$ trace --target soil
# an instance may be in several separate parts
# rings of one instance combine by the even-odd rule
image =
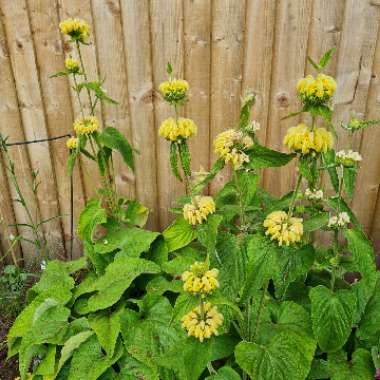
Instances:
[[[7,356],[7,346],[5,345],[7,333],[13,322],[14,321],[8,320],[2,320],[0,315],[0,380],[11,380],[15,379],[18,375],[18,361],[16,357],[6,360]]]

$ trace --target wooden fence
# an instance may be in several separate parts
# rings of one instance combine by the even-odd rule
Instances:
[[[185,114],[194,119],[199,127],[198,136],[192,140],[193,169],[208,168],[214,159],[212,142],[217,133],[234,125],[238,116],[240,98],[245,89],[253,89],[258,95],[253,117],[261,123],[260,139],[274,149],[282,149],[282,139],[286,128],[296,123],[296,119],[281,121],[282,117],[298,108],[295,90],[296,81],[311,69],[306,63],[306,55],[318,58],[327,50],[335,46],[336,52],[327,72],[337,78],[338,88],[335,98],[335,121],[348,119],[352,110],[368,118],[380,118],[380,53],[379,32],[380,0],[0,0],[1,19],[0,28],[0,130],[12,142],[71,133],[73,120],[78,114],[78,107],[70,91],[70,84],[66,78],[49,79],[49,74],[63,69],[65,57],[71,53],[71,46],[65,43],[57,28],[60,20],[70,17],[84,18],[92,27],[91,44],[84,48],[84,58],[92,78],[106,78],[107,93],[120,102],[120,106],[103,105],[99,114],[104,124],[117,126],[133,143],[140,153],[136,158],[136,174],[131,173],[121,161],[117,161],[117,187],[122,194],[136,197],[152,210],[149,224],[151,228],[163,228],[170,220],[168,208],[182,189],[170,174],[168,163],[168,144],[157,136],[158,125],[171,112],[157,93],[158,84],[166,77],[165,67],[168,61],[172,63],[176,75],[188,79],[191,87],[190,100],[185,108]],[[44,227],[58,255],[66,256],[70,230],[70,182],[66,170],[67,150],[63,139],[50,142],[9,148],[27,200],[33,199],[27,185],[31,178],[31,169],[38,169],[42,181],[36,205],[32,203],[32,212],[46,219],[58,214],[63,216]],[[353,199],[353,206],[376,245],[380,249],[380,208],[379,195],[380,173],[380,127],[374,127],[361,133],[354,143],[364,156],[359,176],[359,185]],[[12,200],[15,196],[2,160],[0,164],[0,208],[3,219],[10,224],[25,222],[25,212],[19,203]],[[87,161],[74,174],[75,195],[74,202],[75,218],[98,184],[93,168]],[[284,193],[293,185],[295,178],[294,164],[280,170],[269,170],[264,173],[263,185],[277,194]],[[8,235],[18,231],[5,229],[3,224],[1,235],[1,248],[4,253],[9,244]],[[33,248],[23,243],[18,250],[18,255],[33,256]],[[211,192],[225,180],[225,173],[211,187]],[[344,148],[347,141],[340,134],[339,146]],[[80,255],[80,250],[76,249],[73,256]]]

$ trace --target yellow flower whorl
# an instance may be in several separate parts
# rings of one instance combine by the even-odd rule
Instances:
[[[73,150],[75,150],[77,148],[78,144],[78,138],[74,137],[69,138],[66,142],[66,145],[68,149]]]
[[[218,336],[218,328],[222,325],[224,318],[222,314],[218,312],[217,307],[208,302],[205,303],[200,305],[195,308],[181,319],[182,327],[188,332],[188,336],[192,336],[200,340],[200,342],[211,337],[213,335]]]
[[[312,75],[308,75],[304,78],[300,79],[297,85],[297,91],[301,100],[306,103],[313,104],[320,104],[324,103],[330,99],[333,95],[336,89],[336,83],[334,79],[330,76],[320,73],[315,79]]]
[[[94,116],[86,116],[83,118],[79,118],[75,120],[73,127],[75,131],[78,135],[88,135],[92,133],[97,131],[99,128],[99,123],[98,119]]]
[[[303,219],[289,216],[286,212],[282,211],[274,211],[267,216],[263,224],[266,229],[266,235],[270,235],[272,240],[277,240],[280,247],[284,244],[288,246],[301,240],[303,233]]]
[[[197,134],[197,127],[193,120],[186,118],[179,118],[177,122],[174,118],[168,118],[161,123],[159,130],[159,135],[170,141],[176,141],[180,139],[186,139],[191,137]]]
[[[316,153],[325,152],[333,147],[333,137],[331,133],[324,128],[316,128],[312,131],[309,127],[302,123],[294,127],[289,128],[284,138],[283,142],[289,149],[303,154],[307,154],[311,151],[318,152]]]
[[[177,103],[182,101],[186,98],[186,94],[189,88],[189,84],[186,80],[178,79],[170,79],[172,80],[165,81],[160,84],[159,89],[161,93],[164,97],[167,102],[171,103]]]
[[[74,40],[82,42],[86,42],[90,32],[90,28],[88,24],[85,20],[81,19],[74,18],[69,18],[67,19],[62,21],[59,25],[60,29],[62,33],[68,35]]]
[[[209,270],[207,264],[203,262],[196,262],[190,267],[190,271],[186,271],[182,274],[181,278],[184,283],[183,287],[185,291],[195,294],[200,294],[205,295],[210,294],[219,287],[219,283],[217,279],[219,272],[216,268]]]
[[[200,224],[207,219],[208,215],[214,213],[216,209],[215,203],[212,197],[208,196],[202,196],[198,195],[198,196],[193,197],[191,203],[184,204],[183,211],[183,215],[185,219],[189,224],[193,225]]]
[[[80,62],[77,60],[70,57],[65,59],[65,66],[67,70],[71,73],[78,73],[80,69]]]
[[[239,169],[245,162],[249,162],[249,156],[243,151],[253,145],[253,141],[250,137],[245,135],[240,131],[233,129],[229,129],[217,135],[214,141],[214,151],[220,158],[224,159],[225,163],[231,162],[235,169]]]

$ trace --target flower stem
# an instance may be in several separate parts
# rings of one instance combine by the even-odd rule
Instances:
[[[295,189],[293,194],[291,202],[289,208],[288,215],[291,216],[292,216],[293,211],[300,187],[302,179],[302,175],[303,174],[299,173],[298,176]]]

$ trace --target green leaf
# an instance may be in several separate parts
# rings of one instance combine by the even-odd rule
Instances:
[[[112,149],[118,150],[122,156],[124,161],[130,169],[134,170],[134,165],[133,150],[130,144],[123,134],[115,128],[111,127],[106,127],[99,135],[100,140],[107,148]]]
[[[308,219],[304,221],[303,225],[305,233],[306,232],[310,232],[318,230],[327,225],[329,218],[329,213],[325,212],[321,212],[313,215]]]
[[[221,215],[217,215],[213,214],[215,215],[210,215],[204,223],[197,225],[196,229],[199,241],[202,245],[206,247],[208,252],[210,256],[215,254],[215,249],[217,238],[218,233],[218,229],[222,221],[223,217]]]
[[[96,293],[89,298],[88,303],[88,307],[90,311],[95,311],[105,309],[119,301],[119,300],[127,288],[128,289],[134,279],[144,273],[150,273],[152,274],[160,272],[160,268],[154,263],[144,259],[128,257],[120,257],[108,266],[104,275],[100,277],[94,285]]]
[[[179,254],[175,258],[163,264],[162,267],[163,271],[173,276],[180,276],[184,271],[189,270],[190,265],[191,265],[196,261],[200,261],[205,258],[197,251],[189,247],[186,247],[176,252]]]
[[[217,374],[212,375],[206,378],[206,380],[241,380],[241,378],[239,374],[234,370],[230,367],[226,366],[224,366],[217,371]]]
[[[167,68],[166,70],[169,75],[171,75],[173,72],[173,68],[170,62],[167,63]]]
[[[322,154],[323,160],[324,163],[327,168],[331,183],[333,187],[336,192],[339,192],[339,179],[337,171],[335,164],[335,151],[332,149]]]
[[[248,154],[250,158],[250,162],[246,165],[253,169],[257,169],[283,166],[290,162],[295,156],[295,154],[287,154],[276,151],[270,149],[255,143],[253,147],[249,149]]]
[[[349,199],[352,199],[353,194],[354,190],[357,172],[357,168],[355,167],[344,167],[343,170],[343,176],[344,188],[347,195]]]
[[[49,78],[53,78],[67,76],[70,74],[66,71],[60,71],[53,74],[51,74],[50,73]]]
[[[352,287],[357,295],[357,309],[355,319],[355,321],[359,321],[364,312],[365,308],[375,289],[376,283],[376,271],[374,250],[371,242],[367,238],[363,232],[354,229],[344,230],[344,235],[347,239],[348,249],[352,256],[354,263],[354,270],[361,272],[361,280],[355,283]]]
[[[235,344],[235,340],[227,336],[221,336],[217,337],[213,337],[202,343],[196,339],[193,338],[185,339],[178,343],[172,350],[162,357],[161,362],[164,366],[174,370],[176,374],[176,379],[181,380],[197,380],[200,376],[206,367],[207,363],[227,357],[232,354]]]
[[[86,207],[82,211],[80,215],[77,230],[79,237],[84,240],[89,242],[93,242],[93,234],[96,227],[100,224],[107,223],[107,213],[105,209],[101,205],[101,201],[98,199],[92,199],[86,203]]]
[[[180,293],[182,291],[183,287],[183,282],[178,280],[176,280],[170,281],[165,278],[161,276],[158,276],[153,279],[147,284],[146,288],[147,292],[161,295],[166,292],[168,291],[176,293]]]
[[[62,344],[69,325],[68,320],[70,313],[69,309],[59,304],[55,299],[48,298],[37,307],[33,316],[31,328],[29,332],[30,338],[34,344],[50,343],[53,344]]]
[[[77,272],[83,269],[87,268],[88,264],[86,257],[82,257],[80,258],[75,260],[67,261],[69,262],[64,262],[63,264],[68,273],[72,274]]]
[[[84,88],[86,88],[94,92],[96,97],[100,100],[103,101],[116,105],[119,103],[107,95],[105,90],[102,88],[102,84],[98,81],[94,81],[92,82],[83,82],[78,84],[77,89],[79,92]]]
[[[101,254],[105,254],[118,250],[122,251],[117,254],[118,257],[139,257],[143,252],[147,252],[153,242],[160,234],[157,232],[153,232],[135,227],[130,228],[123,228],[111,229],[104,238],[97,241],[94,246],[95,252]]]
[[[189,149],[186,140],[178,144],[178,152],[180,157],[183,170],[184,174],[188,177],[192,176],[191,175],[191,157]]]
[[[319,67],[321,68],[325,68],[329,62],[332,56],[336,49],[335,48],[331,48],[333,49],[328,50],[321,58],[319,62]]]
[[[74,351],[83,343],[90,337],[95,333],[92,331],[85,331],[77,334],[68,339],[65,343],[61,351],[61,355],[58,364],[58,366],[56,374],[58,374],[62,368],[65,363],[70,359]]]
[[[57,346],[53,345],[49,345],[47,349],[47,352],[35,371],[36,376],[37,375],[44,375],[49,376],[54,375],[55,371],[55,366],[56,350]]]
[[[370,352],[362,348],[358,348],[352,355],[351,361],[347,361],[346,354],[342,352],[335,353],[328,356],[328,366],[331,377],[331,380],[369,380],[374,378],[374,369]]]
[[[366,306],[365,311],[362,318],[358,329],[356,334],[358,338],[364,340],[368,340],[375,336],[377,336],[380,331],[380,274],[377,272],[377,281],[375,290],[371,298]]]
[[[247,250],[248,259],[247,268],[247,276],[245,286],[242,297],[242,302],[247,299],[252,292],[261,288],[271,279],[278,277],[280,270],[277,256],[278,254],[278,248],[268,239],[262,235],[256,234],[250,239]]]
[[[174,251],[186,246],[196,238],[196,230],[183,218],[179,218],[174,221],[171,225],[164,230],[162,234],[168,246],[169,253],[170,252]]]
[[[89,323],[91,327],[95,332],[102,347],[110,358],[113,356],[119,334],[121,330],[120,320],[120,316],[124,310],[123,305],[115,311],[111,313],[108,311],[100,312],[89,316]]]
[[[67,167],[70,178],[73,174],[73,172],[75,165],[76,161],[79,155],[79,150],[75,149],[70,152],[67,162]]]
[[[155,368],[150,367],[139,361],[134,358],[126,353],[117,363],[120,369],[120,373],[117,379],[124,380],[133,380],[140,379],[155,380],[159,380],[159,375]]]
[[[309,62],[314,68],[315,69],[318,71],[322,70],[321,69],[320,65],[315,62],[314,61],[311,57],[307,56],[307,59]]]
[[[299,160],[299,170],[302,175],[307,179],[309,187],[314,188],[319,176],[318,169],[317,171],[316,161],[313,157],[305,156],[301,156]]]
[[[175,142],[171,142],[170,145],[169,158],[172,171],[172,172],[177,179],[181,181],[182,181],[181,175],[180,175],[178,167],[177,145],[177,143]]]
[[[101,346],[98,341],[96,336],[92,335],[76,349],[72,356],[69,375],[69,380],[96,380],[120,358],[123,352],[122,346],[119,345],[113,357],[105,356],[102,352]]]
[[[259,184],[260,178],[259,176],[245,171],[237,171],[238,190],[240,193],[241,199],[244,206],[247,207],[252,204]]]
[[[260,345],[252,342],[240,342],[235,349],[235,357],[237,362],[243,370],[247,372],[253,379],[258,380],[276,379],[277,380],[304,380],[309,372],[315,349],[315,342],[310,338],[303,336],[303,337],[291,331],[283,331],[274,335],[268,344],[264,345]]]
[[[320,285],[310,290],[311,307],[313,332],[318,341],[319,345],[323,351],[328,352],[336,351],[344,345],[350,335],[353,324],[356,305],[356,298],[355,293],[349,290],[340,290],[333,292],[324,286]]]

